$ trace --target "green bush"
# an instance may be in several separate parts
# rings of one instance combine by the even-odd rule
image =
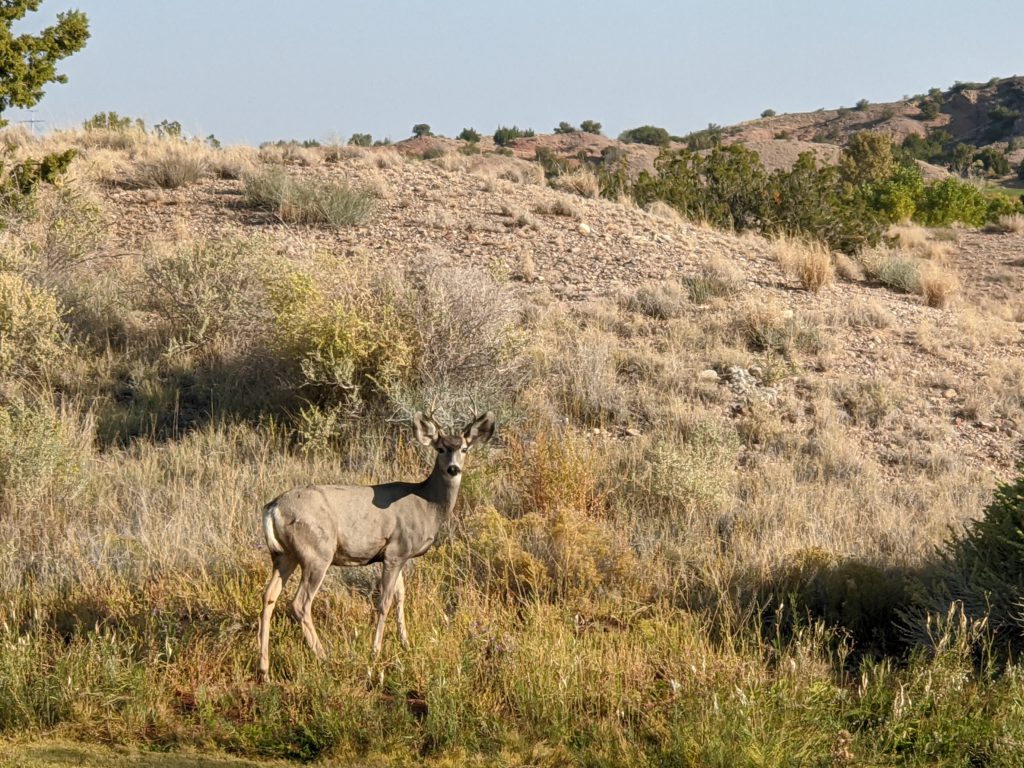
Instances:
[[[596,135],[601,135],[602,125],[600,122],[592,120],[583,120],[580,125],[580,130],[583,132]]]
[[[135,128],[139,130],[145,130],[145,123],[140,119],[133,119],[127,116],[121,116],[116,112],[110,111],[108,112],[99,112],[83,122],[83,129],[87,131],[97,130],[127,131],[130,129]]]
[[[952,602],[958,603],[969,620],[987,619],[990,629],[1005,643],[1018,651],[1024,650],[1024,614],[1020,611],[1024,601],[1024,470],[1016,480],[1002,484],[996,489],[993,499],[980,518],[969,522],[962,533],[953,535],[942,549],[934,574],[923,593],[914,625],[923,623],[921,614],[945,616]]]
[[[908,158],[922,160],[926,162],[940,164],[948,163],[952,158],[951,151],[953,136],[944,129],[938,128],[932,130],[924,137],[913,134],[906,137],[901,146],[902,154]]]
[[[521,130],[517,126],[513,125],[512,127],[499,126],[492,137],[496,145],[500,147],[505,147],[517,138],[529,138],[535,135],[532,129]]]
[[[899,164],[886,178],[874,184],[871,191],[872,201],[872,208],[880,213],[887,222],[894,223],[912,219],[916,213],[918,201],[923,197],[925,185],[921,172],[916,163]]]
[[[618,139],[623,142],[628,143],[636,143],[664,147],[668,145],[671,139],[670,135],[666,129],[648,125],[646,125],[624,131],[619,135]]]
[[[353,146],[368,147],[373,145],[372,135],[368,133],[355,133],[348,139],[348,145]]]
[[[709,123],[708,128],[700,131],[696,131],[689,134],[683,139],[691,151],[699,151],[713,148],[721,145],[724,132],[720,125]]]
[[[464,141],[471,143],[479,142],[481,138],[481,134],[473,128],[464,128],[460,133],[457,138]]]
[[[245,177],[243,181],[243,200],[248,206],[274,212],[283,222],[338,227],[355,225],[366,219],[374,209],[376,203],[371,193],[366,190],[330,181],[315,179],[301,179],[290,176],[283,168],[275,167],[256,172]]]
[[[571,134],[577,132],[577,130],[572,124],[565,121],[561,121],[553,130],[553,133],[558,134]]]
[[[419,124],[415,124],[412,129],[413,136],[419,138],[433,136],[432,130],[428,124],[423,123]]]
[[[989,124],[985,131],[986,138],[991,141],[996,141],[1004,138],[1012,132],[1017,121],[1021,117],[1019,112],[1004,105],[998,105],[989,111],[987,115],[989,120]]]
[[[870,100],[864,98],[856,102],[855,108],[859,111],[865,111],[870,105]]]
[[[379,313],[363,311],[325,295],[311,277],[296,273],[270,288],[271,305],[275,314],[274,350],[286,362],[290,362],[301,375],[300,385],[308,393],[316,395],[316,401],[328,404],[340,402],[354,410],[360,408],[365,398],[378,392],[411,366],[411,347],[392,307],[376,305]]]
[[[762,119],[776,116],[777,112],[773,109],[764,109],[760,115]]]
[[[941,103],[935,99],[928,98],[919,102],[918,105],[920,112],[920,119],[927,120],[935,119],[940,114],[941,108]]]
[[[988,201],[985,196],[977,187],[954,178],[947,178],[927,186],[918,205],[917,220],[928,226],[947,226],[955,222],[960,222],[969,226],[980,226],[985,223],[988,213]]]
[[[984,148],[977,152],[974,156],[975,161],[980,162],[983,168],[992,176],[1004,176],[1010,173],[1010,164],[1004,153],[994,147],[989,146]]]

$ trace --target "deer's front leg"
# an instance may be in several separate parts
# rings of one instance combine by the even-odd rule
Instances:
[[[395,596],[397,582],[401,575],[405,560],[385,560],[382,567],[379,602],[378,607],[378,618],[372,648],[373,657],[378,656],[381,649],[385,622]]]

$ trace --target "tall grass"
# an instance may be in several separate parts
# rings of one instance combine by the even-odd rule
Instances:
[[[282,167],[270,167],[245,176],[243,196],[247,205],[273,212],[285,222],[333,227],[351,226],[362,222],[374,209],[374,198],[369,192],[340,183],[311,179],[302,179],[289,175]]]

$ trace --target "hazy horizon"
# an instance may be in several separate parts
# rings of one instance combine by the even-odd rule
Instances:
[[[598,120],[612,137],[630,127],[653,123],[679,135],[715,123],[726,125],[757,117],[767,107],[782,113],[851,106],[862,98],[881,103],[956,82],[1012,76],[1020,65],[1015,52],[1024,9],[984,0],[973,5],[972,18],[993,19],[979,34],[966,35],[962,10],[950,3],[864,1],[855,8],[827,8],[808,0],[784,0],[768,6],[745,0],[700,8],[659,0],[644,1],[627,12],[605,0],[546,3],[528,0],[500,9],[444,0],[428,5],[394,1],[362,5],[311,0],[285,5],[268,0],[160,3],[123,0],[44,0],[41,9],[14,28],[20,32],[51,23],[57,12],[77,7],[90,17],[91,38],[84,50],[59,65],[69,83],[47,85],[45,97],[31,115],[13,109],[4,115],[10,122],[37,119],[44,130],[73,127],[100,111],[114,111],[152,123],[176,119],[191,136],[214,134],[224,143],[257,143],[271,139],[346,139],[355,132],[396,140],[409,136],[414,123],[428,122],[437,133],[454,135],[467,126],[489,135],[501,123],[548,133],[561,121]]]

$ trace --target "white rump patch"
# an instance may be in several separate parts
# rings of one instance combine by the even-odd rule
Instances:
[[[277,508],[275,504],[270,504],[263,508],[263,523],[266,542],[269,549],[272,553],[283,553],[285,550],[279,541],[276,536],[274,524]]]

